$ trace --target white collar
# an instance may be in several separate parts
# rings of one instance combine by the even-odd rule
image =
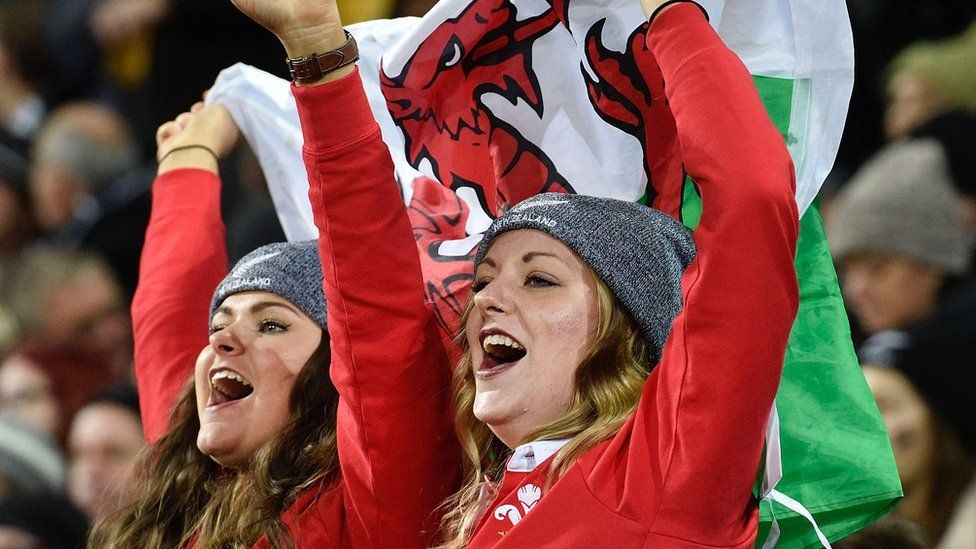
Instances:
[[[572,439],[569,438],[557,440],[546,440],[531,442],[520,446],[515,449],[507,465],[506,470],[510,472],[523,473],[527,473],[532,471],[540,464],[544,462],[561,449]]]

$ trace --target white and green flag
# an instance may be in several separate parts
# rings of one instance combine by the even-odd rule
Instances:
[[[701,209],[693,183],[662,185],[680,174],[680,152],[656,122],[665,107],[651,103],[661,83],[640,71],[655,64],[635,61],[650,54],[643,45],[644,18],[637,0],[443,0],[426,16],[352,25],[363,56],[360,67],[372,108],[391,152],[418,242],[428,293],[446,333],[456,325],[472,275],[471,258],[481,235],[496,215],[525,198],[541,192],[560,191],[644,202],[678,217],[694,229]],[[762,499],[759,547],[817,547],[850,534],[887,512],[902,494],[886,432],[858,366],[815,198],[836,156],[853,84],[853,55],[851,31],[844,0],[701,0],[719,34],[747,65],[772,118],[786,139],[797,170],[797,200],[802,216],[797,264],[802,302],[788,350],[782,383],[768,428],[766,462],[756,493]],[[223,71],[208,99],[226,104],[258,156],[286,235],[292,240],[315,238],[301,148],[302,138],[294,102],[286,82],[240,64]]]

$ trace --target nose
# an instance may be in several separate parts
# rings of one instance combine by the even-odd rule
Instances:
[[[243,342],[236,332],[233,325],[224,328],[214,333],[210,337],[210,343],[212,348],[218,355],[229,356],[236,356],[242,354],[244,350]]]
[[[501,281],[496,279],[490,283],[474,295],[474,304],[483,314],[488,315],[493,314],[495,315],[508,313],[512,309],[506,292]]]

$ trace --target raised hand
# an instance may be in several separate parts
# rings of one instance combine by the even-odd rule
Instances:
[[[219,104],[206,106],[201,102],[194,105],[189,112],[182,113],[174,120],[161,125],[156,133],[157,149],[157,159],[160,163],[159,174],[176,168],[195,167],[216,172],[218,159],[223,159],[232,151],[240,138],[240,132],[226,108]]]
[[[277,36],[284,46],[290,57],[303,56],[332,50],[342,45],[346,41],[337,5],[335,0],[232,0],[233,4],[242,12]]]

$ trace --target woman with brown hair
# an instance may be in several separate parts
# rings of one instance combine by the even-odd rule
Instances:
[[[48,436],[64,450],[70,425],[76,412],[92,397],[116,379],[105,356],[86,347],[77,345],[67,346],[36,340],[20,344],[0,361],[0,411],[8,411]]]
[[[217,162],[231,150],[239,134],[223,107],[198,105],[158,130],[159,174],[153,186],[154,201],[133,309],[136,344],[136,371],[147,438],[151,444],[139,470],[140,500],[97,526],[89,543],[93,547],[253,546],[258,547],[426,547],[438,521],[435,508],[456,486],[457,445],[446,432],[449,375],[442,347],[428,344],[438,337],[432,315],[411,285],[385,281],[386,270],[412,268],[417,262],[409,227],[370,232],[359,239],[335,239],[313,193],[313,206],[322,233],[319,241],[271,244],[246,255],[227,275]],[[367,273],[348,267],[347,254],[359,252],[360,245],[389,251],[371,262]],[[362,227],[387,223],[381,212],[358,215]],[[363,350],[363,342],[382,342],[391,355]],[[376,309],[396,320],[377,323]],[[379,399],[394,387],[401,399]],[[415,335],[429,325],[430,340]],[[210,317],[209,343],[202,321]],[[406,406],[422,400],[426,406]]]
[[[905,496],[892,511],[892,516],[916,523],[933,547],[950,549],[976,548],[976,421],[976,409],[972,397],[972,389],[976,384],[976,371],[972,367],[972,340],[967,331],[958,327],[932,323],[909,331],[890,331],[870,340],[860,352],[864,375],[877,403],[888,431]]]

